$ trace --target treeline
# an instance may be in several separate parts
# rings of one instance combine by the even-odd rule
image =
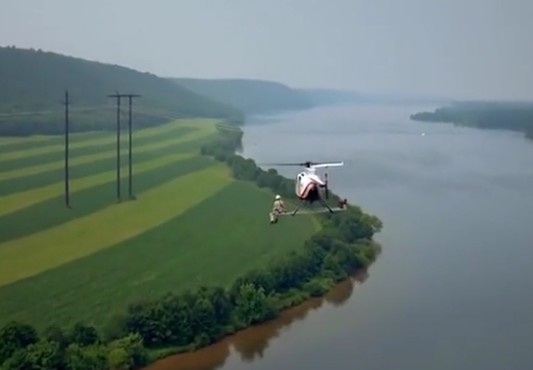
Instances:
[[[118,316],[99,333],[95,327],[77,324],[65,334],[59,327],[48,328],[39,336],[31,326],[15,322],[9,323],[0,330],[0,361],[4,369],[135,369],[157,358],[173,353],[200,348],[240,329],[275,318],[283,309],[299,303],[310,297],[323,295],[337,282],[343,280],[359,269],[365,268],[374,261],[379,251],[379,246],[372,240],[373,234],[381,229],[382,223],[377,217],[363,213],[360,208],[349,205],[345,212],[321,215],[322,230],[305,243],[302,249],[272,260],[265,268],[250,271],[237,279],[231,286],[203,286],[195,290],[187,290],[180,293],[171,292],[157,299],[137,302],[129,305],[123,314]],[[293,182],[279,175],[274,170],[264,171],[257,167],[253,161],[234,154],[235,148],[239,146],[242,132],[234,129],[222,129],[218,140],[201,148],[203,152],[229,164],[236,178],[252,181],[290,198],[293,193]],[[339,198],[333,193],[334,200]]]
[[[121,66],[106,64],[39,50],[10,47],[0,47],[0,135],[16,136],[34,134],[51,134],[62,133],[64,128],[64,91],[68,88],[72,112],[72,131],[99,130],[116,127],[115,114],[116,100],[107,96],[116,92],[130,94],[142,94],[141,98],[135,100],[133,107],[136,126],[161,123],[169,120],[168,115],[177,118],[200,117],[228,119],[240,121],[244,120],[244,113],[237,108],[196,93],[176,83],[149,73],[145,73]],[[126,117],[128,100],[122,98],[122,107]]]
[[[38,114],[34,114],[30,116],[20,115],[0,117],[0,136],[13,136],[48,135],[62,135],[65,131],[65,116],[61,107],[54,112]],[[74,111],[69,114],[69,132],[75,132],[104,131],[116,131],[116,113],[111,109],[103,109],[99,111],[83,112],[78,112]],[[136,112],[133,121],[136,130],[151,127],[168,122],[170,120],[164,116],[152,115]],[[124,131],[128,129],[127,118],[121,117],[121,129]]]
[[[18,136],[16,137],[35,135],[63,135],[65,132],[65,114],[62,108],[52,112],[44,112],[40,114],[23,115],[3,116],[0,113],[0,136]],[[117,126],[116,107],[110,107],[99,110],[81,111],[74,110],[69,113],[69,131],[78,133],[82,132],[97,131],[109,131],[116,132]],[[132,118],[132,124],[135,131],[167,123],[171,120],[186,118],[193,118],[191,116],[174,113],[152,111],[148,108],[140,104],[133,107]],[[127,112],[122,112],[121,117],[121,131],[128,131],[128,119]],[[242,119],[238,116],[225,118],[225,121],[237,126],[242,125]]]
[[[147,349],[143,346],[142,337],[138,334],[129,334],[117,340],[106,341],[102,338],[94,327],[84,325],[80,323],[76,324],[67,332],[56,326],[50,326],[40,334],[30,325],[12,321],[0,329],[0,369],[23,369],[27,370],[64,369],[74,370],[91,369],[130,369],[139,368],[147,364],[149,359]]]
[[[533,139],[533,103],[473,102],[463,102],[454,104],[436,109],[434,112],[421,112],[411,115],[411,119],[420,121],[452,123],[465,126],[489,129],[505,129],[524,133],[526,137]]]

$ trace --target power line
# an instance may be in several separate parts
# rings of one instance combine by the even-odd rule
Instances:
[[[69,181],[69,98],[68,89],[65,92],[65,201],[67,208],[71,208],[70,204]]]
[[[141,97],[141,95],[135,94],[127,94],[128,99],[129,103],[129,195],[130,199],[135,199],[132,188],[132,98],[139,97]]]
[[[122,97],[127,97],[129,104],[129,119],[128,121],[129,131],[129,195],[130,199],[136,199],[133,195],[132,176],[132,99],[136,97],[140,97],[142,95],[134,94],[119,94],[118,92],[115,94],[108,95],[108,97],[112,97],[117,99],[117,197],[120,201],[120,138],[120,105]]]
[[[117,92],[116,94],[108,95],[108,97],[116,97],[117,101],[117,148],[116,169],[117,173],[116,182],[116,189],[117,199],[119,202],[121,198],[120,189],[120,104],[120,100],[122,96]]]

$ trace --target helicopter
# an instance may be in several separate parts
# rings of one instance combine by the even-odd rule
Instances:
[[[328,212],[332,213],[340,211],[344,211],[347,204],[347,199],[343,199],[339,201],[338,207],[332,208],[325,199],[329,199],[328,198],[328,175],[325,171],[323,180],[316,172],[316,168],[324,168],[335,167],[344,165],[344,161],[330,162],[317,162],[305,161],[307,162],[295,163],[274,163],[269,165],[276,166],[303,166],[305,169],[296,175],[295,184],[295,194],[302,202],[302,203],[311,205],[318,200],[325,208],[325,210],[317,210],[300,212],[303,213],[315,213]],[[297,207],[291,212],[283,212],[282,215],[287,214],[294,215],[299,211],[299,207]],[[320,189],[324,189],[325,200],[321,195]]]

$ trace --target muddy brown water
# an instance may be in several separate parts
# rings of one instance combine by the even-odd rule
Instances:
[[[249,362],[263,357],[271,341],[276,338],[286,330],[295,322],[303,320],[313,311],[328,306],[332,308],[341,306],[346,303],[354,291],[354,287],[364,282],[368,276],[368,272],[360,272],[339,283],[330,291],[322,297],[309,299],[301,304],[284,311],[274,320],[247,328],[229,336],[214,344],[194,352],[175,355],[160,360],[145,369],[150,370],[214,370],[223,365],[232,351],[238,353],[243,362]]]

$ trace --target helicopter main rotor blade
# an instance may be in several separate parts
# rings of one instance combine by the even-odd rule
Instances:
[[[305,162],[301,163],[264,163],[259,165],[268,166],[277,166],[275,167],[282,166],[298,166],[302,167],[311,168],[312,167],[311,162]]]
[[[332,167],[343,166],[345,162],[341,161],[337,161],[339,162],[329,162],[313,163],[312,162],[311,167],[317,168]]]
[[[300,163],[262,163],[259,165],[272,166],[301,166],[306,164]]]
[[[300,162],[270,163],[265,163],[261,165],[280,166],[304,166],[309,168],[313,167],[314,168],[319,168],[328,167],[341,166],[345,165],[343,161],[329,162],[317,162],[308,161],[304,162]]]

